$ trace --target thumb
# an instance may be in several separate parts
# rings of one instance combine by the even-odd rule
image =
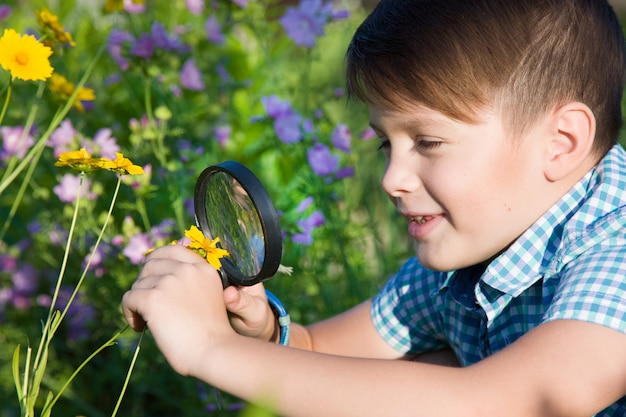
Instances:
[[[227,287],[224,291],[224,301],[229,314],[230,321],[233,328],[239,333],[247,336],[260,337],[267,340],[272,336],[274,329],[274,316],[267,302],[267,299],[263,285],[259,284],[251,287]]]
[[[224,300],[227,310],[232,314],[244,317],[246,316],[253,315],[260,309],[264,309],[267,303],[267,299],[264,288],[262,284],[258,284],[250,287],[245,287],[229,286],[224,291]]]

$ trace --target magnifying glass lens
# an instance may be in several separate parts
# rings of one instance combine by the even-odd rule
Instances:
[[[194,196],[194,206],[197,225],[207,238],[220,238],[219,246],[229,252],[229,256],[222,259],[223,267],[220,271],[225,286],[229,284],[240,285],[252,285],[270,278],[275,274],[279,266],[282,253],[282,236],[277,213],[266,190],[256,176],[242,164],[232,161],[228,161],[209,167],[201,173],[197,181]]]
[[[211,175],[206,191],[205,205],[209,229],[215,236],[219,237],[221,246],[229,252],[229,261],[234,264],[244,276],[254,277],[259,274],[265,255],[265,241],[263,229],[255,206],[249,195],[240,183],[234,178],[223,172],[216,172]]]

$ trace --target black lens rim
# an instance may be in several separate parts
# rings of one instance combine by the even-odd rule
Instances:
[[[226,277],[229,284],[241,286],[249,286],[266,280],[272,277],[278,270],[282,256],[282,235],[278,215],[266,189],[256,175],[244,165],[235,161],[227,161],[208,167],[202,171],[197,180],[194,192],[194,212],[196,224],[205,235],[214,238],[211,234],[208,222],[205,198],[207,189],[211,176],[219,172],[223,172],[237,180],[248,194],[255,208],[263,230],[265,248],[264,259],[259,272],[256,276],[248,276],[242,273],[228,257],[222,259],[222,270]]]

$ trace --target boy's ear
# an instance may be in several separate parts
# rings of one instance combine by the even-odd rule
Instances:
[[[590,108],[581,102],[571,102],[556,109],[552,114],[552,133],[549,140],[545,170],[546,178],[550,181],[558,181],[566,177],[587,161],[592,149],[595,133],[596,124],[594,115]]]

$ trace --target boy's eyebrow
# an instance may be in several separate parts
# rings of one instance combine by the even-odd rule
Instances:
[[[414,120],[408,120],[405,122],[398,123],[399,126],[405,129],[410,130],[421,128],[421,129],[425,129],[437,127],[442,125],[441,122],[429,117],[425,117],[419,121],[412,119]],[[375,131],[380,134],[384,133],[384,129],[381,128],[374,123],[370,121],[369,126]]]

